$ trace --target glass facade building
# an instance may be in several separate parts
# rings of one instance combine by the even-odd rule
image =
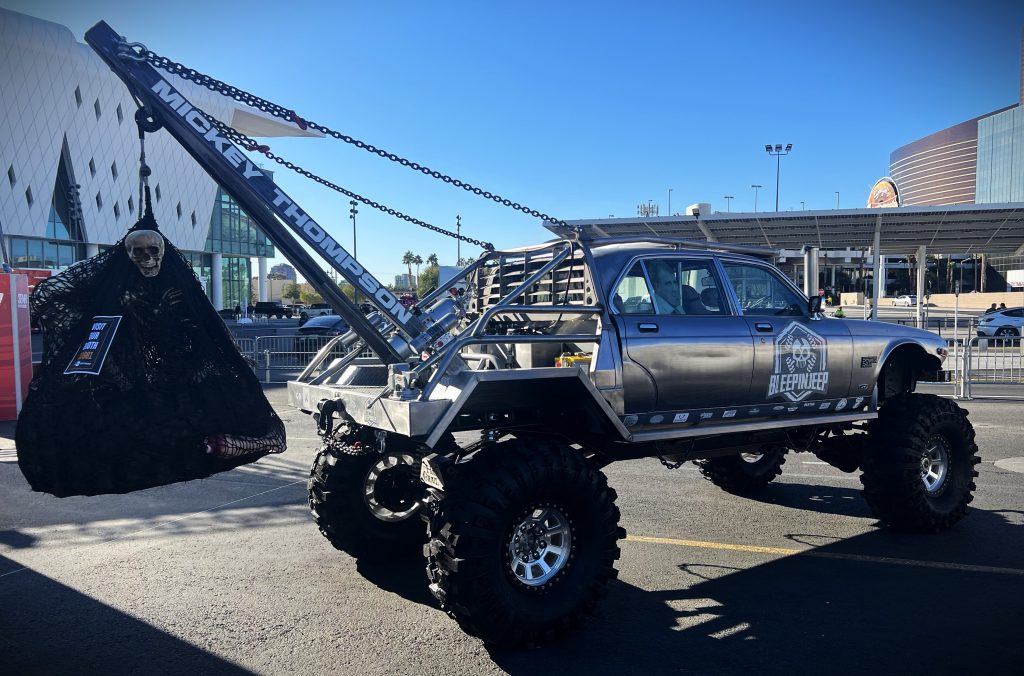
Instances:
[[[1017,106],[978,120],[977,183],[976,203],[997,203],[1024,202],[1024,110]]]
[[[232,308],[236,305],[246,307],[251,301],[253,294],[251,287],[253,273],[250,257],[272,258],[275,254],[273,245],[253,221],[228,194],[218,187],[217,194],[211,219],[209,233],[205,248],[209,252],[222,254],[221,265],[223,308]],[[214,264],[210,255],[210,268]]]

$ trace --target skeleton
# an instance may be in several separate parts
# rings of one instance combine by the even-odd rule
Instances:
[[[159,273],[164,251],[164,241],[162,236],[154,230],[138,230],[129,234],[125,239],[125,246],[129,256],[144,277],[156,277]]]

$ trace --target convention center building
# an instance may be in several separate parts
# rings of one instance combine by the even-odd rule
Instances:
[[[14,269],[31,271],[30,280],[55,273],[118,242],[141,216],[139,200],[139,138],[134,116],[137,107],[125,86],[87,45],[78,42],[67,27],[0,8],[0,117],[4,125],[0,140],[0,227],[6,260]],[[147,134],[146,149],[154,214],[162,233],[188,258],[217,309],[248,305],[252,277],[260,279],[259,298],[266,296],[267,261],[275,255],[274,247],[244,212],[167,133]],[[250,136],[315,136],[170,75],[173,84],[204,111]]]

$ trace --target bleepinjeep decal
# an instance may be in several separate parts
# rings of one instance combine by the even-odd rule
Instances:
[[[792,322],[776,336],[774,343],[774,371],[770,377],[767,395],[768,399],[782,397],[793,402],[800,401],[814,393],[825,393],[828,387],[829,373],[827,369],[827,340],[799,322]]]

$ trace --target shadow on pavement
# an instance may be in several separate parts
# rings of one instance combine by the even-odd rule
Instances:
[[[31,570],[21,570],[0,579],[0,662],[3,672],[9,674],[157,674],[246,674],[250,672],[109,606]],[[0,574],[21,567],[0,555]],[[45,624],[30,620],[41,617],[48,618]]]
[[[780,506],[823,513],[857,517],[871,517],[871,512],[861,495],[859,488],[842,487],[823,485],[772,483],[759,492],[743,496],[748,499]]]
[[[655,579],[674,574],[671,590],[648,591],[622,581],[613,581],[596,617],[562,641],[534,649],[489,651],[496,665],[512,674],[534,674],[541,663],[548,673],[620,674],[625,673],[792,673],[1019,674],[1024,663],[1024,643],[1018,638],[1024,625],[1024,521],[1020,514],[972,510],[970,517],[948,533],[929,536],[904,535],[881,530],[839,541],[812,534],[792,534],[792,541],[816,545],[812,553],[787,556],[745,569],[723,564],[723,554],[685,547],[672,548],[675,560],[671,571],[654,571]],[[412,557],[406,562],[360,563],[359,571],[377,586],[419,603],[437,605],[426,591],[421,561]],[[1003,571],[965,569],[961,566],[1003,567]],[[907,560],[939,563],[934,567],[910,564]],[[623,548],[653,546],[626,541]],[[867,557],[890,558],[890,562],[863,559]]]

